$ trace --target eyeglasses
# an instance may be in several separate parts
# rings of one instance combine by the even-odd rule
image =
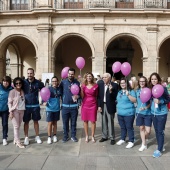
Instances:
[[[58,82],[56,81],[51,81],[54,82]]]
[[[18,82],[14,84],[18,85],[21,85],[23,83],[20,82]]]
[[[138,81],[141,83],[145,83],[145,81]]]

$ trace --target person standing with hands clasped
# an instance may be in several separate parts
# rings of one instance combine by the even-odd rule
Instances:
[[[117,97],[117,109],[118,121],[121,128],[121,139],[115,144],[120,145],[121,145],[126,142],[125,141],[127,133],[128,132],[129,141],[127,146],[125,147],[128,149],[133,147],[134,145],[134,130],[133,125],[135,117],[135,108],[134,104],[136,101],[136,95],[134,90],[131,90],[129,83],[126,78],[121,78],[119,87],[119,91]]]
[[[158,98],[154,98],[152,99],[151,108],[152,119],[156,135],[157,145],[158,143],[158,147],[155,151],[154,150],[153,157],[157,158],[161,156],[162,155],[162,151],[164,151],[164,132],[167,119],[168,110],[167,105],[167,104],[170,100],[168,92],[166,87],[162,87],[164,88],[164,91],[162,95]],[[150,76],[149,84],[152,90],[154,86],[159,84],[160,86],[161,84],[161,79],[158,73],[152,73]]]
[[[46,120],[48,123],[48,137],[47,144],[51,144],[52,142],[51,135],[52,137],[52,130],[53,132],[53,141],[54,143],[58,141],[56,134],[57,134],[57,121],[60,120],[60,95],[61,97],[60,88],[57,86],[59,85],[59,81],[57,77],[55,76],[51,79],[52,85],[53,86],[48,87],[50,91],[50,97],[48,101],[42,104],[46,106]]]
[[[85,140],[86,144],[89,140],[88,133],[88,121],[91,121],[91,130],[92,140],[93,144],[95,142],[95,138],[94,136],[96,127],[97,113],[97,100],[98,90],[98,86],[94,81],[94,77],[92,73],[90,72],[89,72],[84,75],[84,81],[81,87],[82,106],[81,109],[81,118],[84,122],[84,128],[86,137]]]
[[[15,87],[14,89],[10,91],[8,99],[9,114],[10,112],[9,116],[12,121],[13,126],[14,130],[14,144],[20,148],[25,148],[25,146],[20,142],[19,133],[20,128],[23,118],[25,107],[25,100],[24,93],[22,89],[23,82],[22,78],[18,77],[16,77],[13,81],[14,87]]]
[[[101,112],[101,119],[102,133],[102,137],[99,141],[99,142],[103,142],[108,140],[109,137],[110,141],[111,139],[110,144],[113,145],[115,144],[115,139],[114,122],[114,118],[116,110],[116,98],[118,90],[118,86],[117,83],[111,82],[111,75],[108,73],[104,73],[103,76],[103,80],[98,81],[99,90],[98,99],[98,111]]]
[[[68,71],[68,78],[65,79],[61,81],[60,86],[59,86],[61,90],[62,100],[62,118],[63,122],[64,136],[62,142],[64,143],[68,141],[69,139],[69,120],[71,117],[71,140],[74,142],[78,142],[78,140],[76,136],[77,117],[78,115],[78,103],[77,101],[80,97],[80,91],[78,95],[73,95],[71,92],[71,86],[75,84],[79,87],[80,87],[80,83],[74,78],[75,74],[75,70],[74,68],[70,68]]]
[[[136,126],[139,126],[140,130],[140,135],[142,140],[142,144],[140,148],[139,147],[139,151],[145,151],[143,150],[147,149],[146,140],[148,137],[151,131],[152,121],[150,107],[150,100],[145,103],[142,103],[140,96],[142,89],[147,87],[147,78],[143,76],[141,76],[138,82],[138,87],[136,91],[137,104],[136,111]]]

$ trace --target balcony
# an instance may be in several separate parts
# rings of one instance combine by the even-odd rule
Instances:
[[[120,8],[125,9],[123,8],[134,9],[138,9],[153,8],[151,9],[157,8],[162,9],[160,8],[169,9],[170,7],[170,0],[90,0],[86,1],[80,0],[67,0],[65,1],[63,0],[63,4],[62,5],[61,0],[55,0],[54,5],[55,8],[58,9],[81,9],[98,8],[109,8],[113,10],[113,9]]]

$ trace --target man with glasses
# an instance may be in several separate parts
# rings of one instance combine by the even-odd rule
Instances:
[[[70,90],[72,85],[75,84],[79,86],[80,86],[80,83],[74,78],[75,74],[75,69],[71,68],[68,71],[68,78],[64,80],[61,81],[60,85],[62,97],[62,118],[63,122],[64,136],[62,142],[64,143],[68,141],[69,139],[69,134],[68,136],[69,130],[69,119],[71,119],[71,139],[73,142],[77,142],[78,140],[76,137],[76,128],[77,122],[78,110],[78,106],[77,99],[78,99],[80,95],[73,95]]]
[[[38,98],[39,90],[40,90],[44,87],[42,83],[39,80],[35,79],[34,75],[34,69],[32,68],[28,68],[27,72],[27,76],[28,78],[24,80],[23,91],[24,89],[25,98],[25,102],[26,110],[25,110],[23,119],[24,123],[24,129],[25,137],[24,144],[27,145],[29,144],[28,132],[29,128],[29,121],[32,119],[34,122],[34,127],[36,135],[35,140],[38,144],[42,143],[42,142],[39,136],[39,124],[38,122],[41,118],[40,111],[40,107]]]

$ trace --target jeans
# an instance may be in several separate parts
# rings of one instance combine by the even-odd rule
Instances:
[[[0,116],[2,119],[2,127],[3,135],[3,139],[7,139],[8,135],[8,121],[9,111],[8,110],[6,111],[0,112]]]
[[[156,135],[157,142],[158,146],[158,150],[161,152],[163,150],[164,140],[164,132],[167,119],[167,114],[163,115],[152,115],[152,118],[155,131]]]
[[[129,142],[135,143],[134,142],[134,130],[133,125],[135,117],[135,115],[129,116],[122,116],[118,115],[118,121],[121,128],[121,139],[124,140],[126,139],[127,132],[128,132]]]
[[[69,128],[69,119],[71,119],[71,137],[75,137],[76,135],[77,118],[78,114],[78,109],[72,109],[66,108],[62,108],[62,118],[63,122],[64,136],[66,138],[68,138]]]

